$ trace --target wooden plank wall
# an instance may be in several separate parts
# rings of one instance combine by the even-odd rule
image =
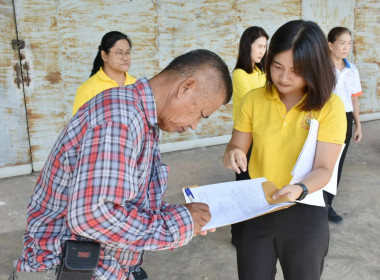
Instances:
[[[353,43],[353,50],[349,56],[349,60],[355,63],[360,73],[363,95],[359,97],[361,114],[366,120],[366,116],[375,115],[375,118],[379,118],[380,108],[380,76],[379,72],[380,60],[380,48],[378,42],[380,42],[379,13],[380,15],[380,1],[372,0],[373,1],[363,0],[302,0],[302,15],[304,19],[316,21],[327,34],[329,30],[336,26],[344,26],[348,28],[352,31]]]
[[[21,173],[30,173],[32,169],[29,147],[28,133],[26,123],[26,115],[24,103],[24,96],[22,88],[22,79],[20,69],[20,57],[18,51],[13,50],[11,42],[16,38],[16,32],[11,1],[0,1],[0,32],[1,36],[0,45],[0,51],[1,55],[0,64],[0,149],[0,178],[1,176],[1,171],[4,171],[4,176],[12,176]],[[18,166],[18,173],[12,173],[13,166]]]
[[[359,70],[361,76],[363,91],[365,95],[360,97],[360,104],[361,114],[369,114],[378,113],[375,115],[379,115],[380,109],[380,27],[380,1],[376,0],[356,0],[355,9],[353,14],[354,18],[354,39],[353,48],[354,60]]]
[[[293,19],[303,18],[317,21],[326,32],[335,25],[347,26],[353,31],[354,49],[351,58],[358,66],[362,79],[364,94],[360,99],[362,114],[380,118],[379,63],[380,52],[379,41],[379,26],[380,2],[376,0],[271,0],[262,1],[242,0],[147,0],[131,1],[59,0],[53,1],[15,0],[20,39],[26,41],[26,47],[22,52],[28,65],[31,82],[25,88],[33,166],[34,170],[40,169],[59,133],[71,116],[72,103],[78,86],[88,78],[101,38],[108,31],[117,30],[127,33],[133,41],[133,54],[130,74],[139,77],[144,75],[150,78],[166,66],[176,56],[194,48],[206,48],[216,52],[223,57],[232,71],[236,61],[239,38],[246,27],[253,25],[262,26],[271,36],[281,24]],[[161,140],[164,144],[206,139],[230,135],[232,128],[231,112],[232,104],[224,106],[208,119],[202,121],[197,130],[179,134],[163,133]],[[3,85],[11,78],[0,76],[0,84]],[[2,23],[7,24],[7,20],[2,16]],[[7,164],[0,161],[0,168]],[[3,109],[0,114],[7,114]]]

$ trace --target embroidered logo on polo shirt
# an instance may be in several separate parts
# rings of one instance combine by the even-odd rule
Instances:
[[[301,128],[306,129],[304,130],[309,130],[311,121],[314,117],[311,112],[308,112],[308,114],[304,116],[300,123]]]

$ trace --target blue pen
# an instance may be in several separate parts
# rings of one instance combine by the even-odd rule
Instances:
[[[193,202],[194,197],[190,189],[189,188],[185,188],[185,192],[190,201]]]

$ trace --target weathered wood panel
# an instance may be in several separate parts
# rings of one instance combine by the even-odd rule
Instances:
[[[353,14],[354,16],[355,6],[356,0],[317,0],[319,1],[311,0],[302,0],[302,17],[306,20],[311,20],[316,22],[323,29],[327,36],[328,31],[336,26],[343,26],[353,30],[354,25],[354,21]]]
[[[358,0],[356,3],[354,16],[355,20],[353,33],[354,43],[354,47],[353,52],[355,57],[354,61],[359,70],[364,94],[359,98],[360,102],[360,108],[362,114],[380,113],[380,45],[379,47],[380,39],[380,1],[376,0]]]
[[[97,0],[69,1],[58,0],[54,1],[16,0],[16,12],[18,17],[20,38],[26,41],[26,47],[22,52],[23,64],[27,70],[31,82],[25,84],[26,101],[32,156],[35,170],[39,170],[44,162],[58,134],[71,116],[72,105],[77,88],[89,77],[93,61],[102,36],[108,31],[119,30],[129,35],[133,42],[133,53],[130,73],[137,77],[144,75],[150,78],[164,68],[174,57],[191,49],[200,48],[207,48],[221,55],[232,71],[236,61],[239,40],[242,33],[248,26],[257,25],[263,27],[271,36],[280,25],[292,19],[304,18],[315,21],[326,31],[339,24],[353,29],[354,47],[352,58],[358,67],[361,75],[364,94],[360,99],[362,114],[380,114],[379,73],[379,1],[375,0],[288,0],[271,0],[263,1],[241,0],[181,0],[101,1]],[[26,123],[22,124],[22,92],[13,85],[14,75],[12,66],[18,58],[8,44],[13,31],[11,1],[0,1],[1,8],[2,40],[0,46],[4,58],[0,63],[0,88],[6,97],[0,106],[1,128],[7,123],[14,125],[18,130],[13,130],[7,125],[1,134],[0,140],[6,144],[0,147],[0,167],[17,165],[28,161]],[[230,135],[232,127],[231,113],[233,104],[227,104],[207,120],[202,120],[196,131],[191,131],[181,134],[171,134],[163,133],[162,142],[168,144],[195,140],[206,141],[211,138],[221,136],[224,140]],[[19,144],[14,141],[5,141],[14,138],[24,144]]]
[[[229,64],[230,70],[235,60],[236,53],[235,49],[236,33],[236,19],[234,9],[234,1],[199,1],[193,0],[191,1],[160,1],[157,7],[158,21],[158,27],[159,55],[160,59],[159,68],[162,69],[175,57],[188,51],[193,49],[204,48],[215,52],[225,59]],[[171,134],[163,132],[162,143],[191,140],[195,139],[212,137],[230,134],[232,129],[231,114],[231,104],[220,108],[217,112],[207,119],[203,119],[196,130],[180,134],[175,133]]]
[[[353,43],[353,50],[349,59],[355,63],[359,70],[364,94],[359,97],[361,114],[372,114],[380,112],[380,82],[379,67],[380,49],[377,42],[380,41],[379,17],[380,11],[380,2],[375,0],[371,1],[361,0],[321,0],[317,1],[311,0],[302,0],[302,14],[303,18],[316,21],[327,34],[334,26],[343,26],[348,28],[352,31]]]
[[[25,0],[16,3],[16,8],[20,22],[19,27],[20,36],[25,39],[27,46],[23,52],[29,64],[32,81],[26,88],[27,100],[27,110],[29,119],[30,137],[34,170],[40,170],[59,133],[70,118],[74,96],[79,85],[88,79],[101,38],[107,32],[113,30],[119,30],[130,35],[135,45],[141,46],[137,56],[137,63],[133,61],[134,66],[131,70],[131,74],[138,76],[145,72],[145,75],[154,74],[158,63],[152,63],[152,59],[157,51],[157,47],[154,43],[156,36],[155,10],[153,1],[126,1],[119,3],[109,3],[102,1],[43,1]],[[144,19],[151,24],[144,26],[139,19]],[[134,40],[135,36],[139,40]]]
[[[118,3],[105,1],[90,1],[60,1],[59,9],[56,16],[59,23],[59,35],[61,42],[61,62],[64,75],[64,94],[66,106],[66,121],[71,117],[72,106],[76,91],[81,84],[88,79],[92,68],[92,64],[97,52],[102,38],[105,33],[115,30],[125,33],[131,38],[133,46],[132,64],[129,73],[137,78],[143,75],[150,77],[158,72],[158,48],[156,39],[157,37],[157,20],[155,10],[155,2],[146,0],[140,1],[118,1]]]
[[[270,0],[262,1],[240,0],[237,3],[237,7],[238,19],[237,23],[238,39],[245,29],[250,26],[261,26],[268,34],[271,38],[273,34],[281,25],[290,20],[300,19],[301,15],[301,0]]]
[[[236,62],[240,37],[244,29],[252,25],[261,26],[271,34],[282,24],[288,20],[300,17],[300,1],[265,1],[225,1],[160,1],[158,8],[158,14],[160,57],[160,68],[164,68],[174,56],[195,48],[207,48],[221,55],[228,65],[231,73]],[[197,130],[179,134],[163,133],[163,143],[192,140],[226,135],[230,135],[232,128],[232,103],[221,108],[207,120],[202,120]]]
[[[16,1],[16,10],[18,22],[19,37],[26,42],[25,49],[22,50],[22,54],[28,64],[29,72],[30,82],[24,85],[26,97],[26,102],[29,125],[29,131],[33,164],[34,165],[39,162],[44,162],[58,134],[65,123],[65,106],[62,87],[62,68],[60,56],[60,43],[58,35],[58,31],[57,20],[55,16],[55,12],[57,8],[57,3],[50,1],[40,1],[26,0],[24,1]],[[34,169],[39,169],[39,167],[34,166]]]
[[[1,57],[0,62],[0,93],[1,97],[0,108],[0,178],[8,176],[13,173],[11,169],[14,166],[19,166],[26,173],[31,172],[31,161],[29,151],[29,144],[26,121],[26,116],[24,104],[24,98],[21,78],[21,71],[16,70],[20,68],[20,57],[18,51],[12,49],[11,41],[17,38],[13,14],[12,1],[0,1],[0,35],[1,33],[0,48]]]

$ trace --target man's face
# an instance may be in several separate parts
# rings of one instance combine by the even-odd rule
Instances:
[[[203,90],[198,87],[194,89],[187,89],[181,95],[174,98],[166,105],[159,117],[158,122],[160,129],[169,132],[177,132],[181,133],[186,131],[189,128],[195,130],[201,119],[206,118],[216,111],[224,102],[225,98],[224,89],[220,88],[216,89],[208,85]],[[218,92],[216,91],[224,91],[222,92]]]

